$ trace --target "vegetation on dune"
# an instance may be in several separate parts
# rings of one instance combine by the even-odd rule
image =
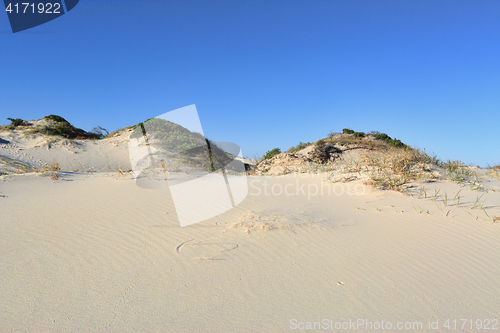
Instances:
[[[15,160],[8,157],[0,155],[0,165],[2,166],[6,166],[10,167],[11,171],[6,171],[5,172],[6,168],[0,168],[0,176],[5,175],[7,175],[11,173],[19,173],[17,174],[31,172],[35,169],[29,164],[18,160]]]
[[[353,134],[356,132],[351,129],[344,128],[342,131],[342,134]]]
[[[408,182],[421,178],[435,178],[430,167],[436,160],[423,151],[411,148],[407,149],[399,149],[395,147],[390,147],[387,151],[364,155],[363,161],[370,171],[367,182],[368,184],[385,189],[389,189],[399,191],[403,191]]]
[[[406,145],[401,141],[397,139],[388,139],[390,140],[386,140],[386,142],[389,146],[393,146],[399,148],[408,148],[408,146]]]
[[[163,119],[156,118],[152,118],[135,126],[123,128],[132,130],[130,138],[138,138],[143,136],[143,130],[147,135],[148,141],[153,146],[163,152],[176,153],[180,163],[179,166],[186,166],[190,167],[201,168],[207,171],[216,171],[224,167],[226,170],[228,164],[233,161],[235,156],[225,151],[199,133],[193,132],[179,125]],[[83,130],[75,127],[68,122],[65,118],[52,114],[42,118],[46,122],[36,122],[29,124],[21,119],[16,119],[8,118],[13,124],[0,127],[1,130],[12,130],[21,125],[29,126],[24,129],[22,133],[27,137],[34,137],[38,135],[43,135],[57,137],[62,137],[68,139],[92,139],[96,140],[114,136],[123,129],[115,131],[111,134],[104,128],[100,126],[96,126],[89,132]]]
[[[174,152],[186,151],[206,144],[205,139],[201,134],[192,132],[182,126],[166,120],[158,118],[153,118],[142,123],[138,124],[132,132],[129,138],[139,138],[143,136],[143,130],[144,130],[149,140],[157,142],[159,147],[167,151]]]
[[[352,134],[356,137],[362,138],[365,137],[365,133],[363,132],[355,132]]]
[[[378,133],[374,135],[374,138],[377,140],[383,140],[383,141],[391,139],[387,134],[383,133]]]
[[[44,134],[61,136],[70,139],[100,139],[104,137],[108,132],[103,128],[99,126],[94,128],[90,133],[81,129],[77,128],[72,125],[64,118],[58,115],[51,114],[43,118],[55,122],[42,128],[41,130]]]
[[[309,157],[320,164],[334,161],[342,151],[354,149],[387,150],[392,147],[406,149],[411,148],[398,139],[393,139],[386,134],[375,131],[369,133],[361,132],[357,132],[351,129],[344,128],[341,133],[330,132],[328,136],[315,142],[313,147],[309,153]],[[295,153],[313,144],[309,142],[301,142],[296,146],[292,147],[285,152],[289,153]],[[278,147],[267,152],[262,159],[269,159],[281,152]]]
[[[264,156],[264,159],[270,159],[281,152],[280,148],[275,148],[267,152],[266,153]]]
[[[488,168],[493,170],[494,171],[500,171],[500,164],[496,164],[498,165],[488,166]]]
[[[176,161],[178,167],[187,167],[200,168],[206,171],[212,172],[217,171],[223,168],[227,171],[234,171],[238,172],[244,170],[232,170],[233,166],[228,166],[234,159],[237,152],[233,154],[224,150],[212,141],[207,139],[201,134],[196,132],[192,132],[182,126],[166,120],[158,118],[152,118],[135,126],[129,138],[143,138],[145,133],[149,144],[163,153],[171,153],[177,156],[170,161]],[[239,147],[236,147],[239,152]]]
[[[330,181],[349,181],[355,179],[364,179],[365,183],[381,188],[401,191],[405,191],[409,182],[419,179],[448,179],[460,183],[469,183],[472,189],[476,189],[480,187],[477,175],[468,165],[458,161],[441,161],[434,155],[429,155],[425,151],[407,145],[398,139],[392,138],[385,133],[374,131],[367,133],[355,131],[351,129],[344,128],[341,133],[330,132],[329,136],[314,143],[302,143],[289,149],[286,153],[294,153],[307,147],[313,145],[307,154],[314,164],[323,165],[326,170],[336,170],[329,175]],[[343,153],[355,149],[361,149],[366,151],[357,160],[342,157]],[[279,147],[267,152],[263,159],[269,159],[280,152]],[[500,180],[498,173],[500,166],[491,167]]]
[[[108,138],[114,137],[115,136],[122,131],[127,130],[132,130],[136,128],[136,126],[125,126],[127,127],[120,128],[110,133],[103,137],[103,139]]]
[[[387,145],[399,148],[408,148],[408,146],[401,141],[397,139],[392,139],[391,137],[384,133],[379,133],[381,134],[377,134],[373,137],[377,140],[381,140],[386,142],[388,144]]]
[[[45,116],[44,119],[48,119],[52,120],[56,122],[64,122],[69,124],[69,122],[67,120],[60,116],[51,114],[52,115]]]
[[[28,137],[37,135],[60,136],[69,139],[100,139],[108,134],[107,130],[99,126],[94,128],[91,132],[88,132],[73,126],[67,120],[60,116],[51,114],[51,115],[46,116],[42,119],[48,120],[45,125],[33,125],[19,118],[7,118],[11,123],[10,125],[2,126],[1,125],[0,130],[12,130],[20,126],[24,126],[29,127],[24,131],[24,135]]]
[[[360,173],[363,169],[368,175],[367,184],[383,188],[404,191],[408,182],[418,179],[446,178],[461,183],[470,183],[472,189],[480,189],[477,173],[461,161],[441,161],[434,155],[429,155],[424,151],[408,146],[399,139],[391,138],[388,134],[375,131],[367,133],[344,128],[341,133],[330,133],[327,137],[314,142],[301,142],[286,151],[288,153],[296,153],[308,147],[307,155],[317,167],[336,169],[337,175],[344,173]],[[175,123],[160,118],[152,118],[135,126],[123,128],[131,130],[130,138],[141,138],[145,130],[150,144],[165,152],[176,153],[182,165],[201,168],[208,171],[215,171],[228,165],[235,158],[199,133],[193,132]],[[111,137],[123,129],[109,133],[105,128],[98,126],[87,132],[72,125],[63,117],[52,114],[42,118],[48,120],[41,125],[29,123],[19,118],[7,118],[12,124],[0,126],[0,130],[14,131],[21,125],[25,136],[34,136],[38,134],[63,137],[69,139],[99,139]],[[364,149],[364,153],[354,156],[362,156],[358,162],[343,161],[342,153],[354,149]],[[266,152],[262,159],[268,160],[281,153],[280,148],[275,148]],[[500,165],[488,166],[496,177],[500,180]],[[346,176],[344,180],[348,181],[357,177]],[[437,175],[434,170],[439,170]]]
[[[311,144],[310,142],[305,142],[307,143],[301,142],[296,146],[294,146],[290,148],[285,152],[290,153],[294,153],[299,151],[305,148]]]
[[[330,143],[327,143],[325,139],[322,139],[317,141],[313,149],[309,154],[311,159],[316,162],[322,164],[334,161],[337,156],[343,152],[341,150]]]
[[[24,121],[23,119],[17,118],[13,119],[15,118],[7,118],[7,120],[11,121],[11,125],[12,127],[16,127],[22,125],[23,125]]]
[[[90,133],[93,134],[97,135],[100,138],[104,138],[108,136],[109,134],[109,132],[104,128],[100,126],[95,126]]]
[[[77,128],[72,125],[68,123],[57,123],[53,125],[48,125],[35,127],[26,131],[25,136],[33,136],[37,134],[47,135],[54,136],[59,136],[70,139],[100,139],[102,136],[98,134],[84,131],[84,130]]]

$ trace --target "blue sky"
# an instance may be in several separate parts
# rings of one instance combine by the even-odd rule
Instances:
[[[206,137],[216,141],[230,141],[241,145],[244,156],[255,157],[275,147],[285,150],[301,141],[315,141],[345,127],[360,131],[379,130],[408,144],[434,152],[442,159],[456,159],[483,166],[500,162],[500,0],[467,1],[399,1],[272,0],[252,1],[82,0],[71,12],[53,21],[26,31],[12,34],[6,14],[0,14],[0,123],[8,123],[7,117],[37,119],[49,114],[61,115],[78,127],[89,130],[98,125],[113,130],[195,103]]]

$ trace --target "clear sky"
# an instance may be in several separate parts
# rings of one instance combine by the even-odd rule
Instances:
[[[500,162],[500,0],[411,0],[405,1],[265,0],[199,0],[82,0],[73,10],[57,19],[24,32],[12,34],[6,13],[0,15],[0,124],[8,124],[7,117],[37,119],[49,114],[61,115],[78,127],[89,130],[98,125],[111,131],[195,103],[206,137],[216,141],[230,141],[240,145],[244,156],[253,157],[276,147],[286,150],[300,141],[315,141],[345,127],[360,131],[378,130],[409,144],[434,152],[442,159],[458,159],[481,166]]]

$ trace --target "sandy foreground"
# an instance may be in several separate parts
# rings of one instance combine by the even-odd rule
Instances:
[[[500,223],[494,223],[486,216],[500,216],[500,182],[485,173],[481,181],[486,191],[479,192],[450,181],[440,181],[416,184],[405,194],[374,189],[360,182],[326,183],[322,174],[248,177],[249,195],[236,208],[198,224],[180,227],[169,191],[144,189],[137,186],[130,173],[112,171],[60,172],[58,179],[33,173],[4,177],[0,182],[0,332],[280,332],[303,331],[332,331],[343,327],[345,331],[379,331],[437,332],[450,331],[477,332],[480,324],[489,328],[485,332],[500,330]],[[484,207],[471,209],[479,195]],[[451,200],[462,189],[460,206]],[[420,186],[425,186],[427,197],[418,198]],[[91,149],[105,157],[110,155],[100,152],[98,141]],[[434,202],[433,195],[438,188],[442,196]],[[73,162],[58,155],[61,164]],[[71,156],[85,153],[75,149]],[[449,203],[444,207],[444,192]]]

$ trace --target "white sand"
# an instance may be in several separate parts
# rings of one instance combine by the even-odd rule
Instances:
[[[324,185],[323,195],[311,193],[325,176],[249,177],[250,193],[244,201],[234,209],[204,222],[180,228],[168,190],[142,190],[129,175],[102,173],[61,173],[58,180],[34,174],[10,176],[0,183],[0,332],[294,332],[293,323],[320,322],[326,319],[338,322],[361,319],[379,323],[422,322],[423,328],[404,330],[410,332],[429,332],[428,322],[439,320],[440,332],[446,320],[475,319],[500,319],[500,224],[487,219],[484,209],[492,216],[500,216],[500,183],[496,178],[484,176],[482,182],[487,192],[477,192],[448,181],[424,184],[430,197],[436,188],[448,194],[449,203],[461,188],[462,205],[444,208],[445,217],[432,199],[418,199],[418,187],[412,188],[413,196],[365,187],[359,182]],[[470,209],[476,198],[483,193],[484,210]],[[271,195],[287,185],[288,195]],[[334,189],[343,195],[327,194],[327,186]],[[429,213],[418,213],[412,206],[421,208]],[[467,327],[455,331],[478,332]],[[357,331],[370,331],[361,325]]]
[[[21,130],[16,130],[12,132],[0,132],[0,155],[29,164],[35,168],[41,169],[45,166],[49,166],[53,163],[57,162],[63,171],[76,171],[80,172],[97,171],[109,171],[126,170],[130,169],[130,161],[128,155],[128,137],[131,130],[126,130],[119,133],[119,135],[103,140],[73,140],[48,136],[26,137]],[[0,175],[2,172],[2,168],[12,172],[17,170],[10,170],[3,166],[0,159]]]

